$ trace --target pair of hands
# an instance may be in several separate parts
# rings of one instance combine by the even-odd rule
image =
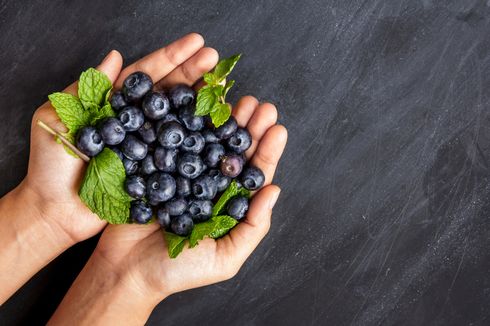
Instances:
[[[277,113],[275,106],[268,103],[260,104],[253,96],[242,97],[232,111],[240,126],[247,127],[253,137],[253,144],[245,154],[252,164],[262,169],[266,177],[265,186],[253,196],[247,217],[227,235],[219,240],[205,239],[193,250],[186,249],[175,259],[169,259],[163,235],[157,224],[145,225],[108,225],[89,210],[79,199],[78,191],[85,167],[84,162],[67,154],[61,145],[55,143],[53,137],[35,125],[38,118],[61,132],[65,129],[49,102],[39,107],[33,118],[29,167],[27,176],[23,183],[23,188],[37,198],[37,202],[42,203],[39,209],[40,215],[59,237],[71,244],[84,240],[104,230],[96,249],[82,274],[90,274],[92,269],[115,276],[142,297],[150,298],[157,303],[167,296],[173,293],[218,282],[233,277],[250,254],[269,230],[272,209],[280,192],[279,188],[271,183],[278,161],[286,144],[287,132],[283,126],[276,125]],[[123,59],[118,51],[111,51],[97,68],[108,76],[117,90],[126,76],[135,71],[143,71],[151,76],[157,88],[164,88],[180,83],[195,85],[204,73],[212,70],[218,61],[218,54],[216,50],[204,46],[204,39],[200,35],[192,33],[148,55],[123,69]],[[75,82],[64,91],[76,95],[77,86]],[[70,290],[67,297],[77,294],[77,290]]]

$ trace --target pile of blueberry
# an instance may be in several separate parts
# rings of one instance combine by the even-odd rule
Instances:
[[[86,127],[80,130],[76,139],[77,148],[85,154],[92,157],[101,152],[105,146],[111,148],[122,160],[126,173],[126,191],[135,200],[131,203],[130,216],[135,223],[146,223],[155,215],[160,225],[169,231],[182,236],[189,235],[195,224],[208,220],[212,214],[213,200],[230,185],[231,181],[236,178],[237,183],[249,190],[256,190],[264,184],[264,174],[259,168],[246,165],[244,153],[251,145],[251,137],[247,129],[238,127],[236,120],[232,117],[220,127],[215,128],[208,117],[195,116],[196,92],[186,85],[177,85],[166,92],[153,90],[153,83],[150,77],[142,72],[135,72],[127,77],[121,91],[112,94],[111,105],[117,113],[117,118],[107,118],[95,127]],[[228,214],[239,221],[244,217],[248,208],[248,201],[246,197],[237,196],[230,201],[227,207]]]

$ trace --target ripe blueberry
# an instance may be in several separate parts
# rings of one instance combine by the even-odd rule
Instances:
[[[224,124],[217,128],[216,127],[215,133],[216,137],[217,137],[222,140],[230,138],[236,131],[238,127],[236,119],[232,116],[224,123]]]
[[[205,141],[203,136],[198,132],[190,132],[184,140],[180,148],[185,152],[189,152],[195,154],[199,154],[203,149],[205,145]]]
[[[165,207],[159,207],[157,211],[157,220],[158,222],[163,228],[168,229],[170,225],[171,221],[169,213]]]
[[[187,209],[188,205],[187,200],[181,197],[177,197],[170,200],[165,203],[165,207],[168,212],[171,216],[176,216],[184,214],[184,213]]]
[[[126,131],[135,131],[137,130],[143,125],[144,121],[144,116],[142,111],[136,107],[132,106],[128,106],[123,109],[118,113],[118,117],[119,119],[122,123]]]
[[[221,144],[217,143],[210,143],[205,146],[204,150],[202,155],[204,163],[209,167],[214,167],[218,166],[218,165],[225,154],[225,150],[223,146]]]
[[[134,72],[125,79],[123,83],[122,91],[127,101],[131,102],[135,102],[141,99],[148,92],[152,89],[153,83],[150,77],[146,74],[142,72]]]
[[[113,93],[110,102],[111,106],[115,111],[119,111],[123,108],[127,106],[128,104],[125,99],[123,93],[120,91]]]
[[[240,178],[241,181],[244,187],[249,190],[256,190],[263,186],[265,179],[264,173],[259,168],[251,166],[245,168]]]
[[[168,174],[164,173],[156,172],[148,178],[147,183],[147,196],[149,200],[152,204],[166,201],[172,198],[176,191],[176,184],[174,178]]]
[[[143,100],[142,104],[142,108],[144,115],[150,119],[157,120],[161,119],[169,112],[170,108],[170,104],[168,99],[166,95],[162,92],[153,92],[153,91],[146,94]]]
[[[178,116],[180,120],[187,129],[193,131],[198,131],[204,128],[204,121],[202,116],[196,116],[195,113],[195,108],[191,106],[188,106],[181,108],[178,113]]]
[[[103,140],[105,144],[110,145],[117,145],[121,143],[125,138],[126,132],[122,123],[118,119],[110,117],[101,122],[98,127],[100,133]]]
[[[233,178],[237,177],[242,171],[243,167],[245,161],[242,155],[237,154],[229,153],[221,160],[220,170],[223,175]]]
[[[137,161],[134,161],[125,157],[124,157],[123,161],[123,165],[127,176],[135,174],[138,170],[139,165]]]
[[[193,182],[192,187],[193,195],[198,199],[208,200],[212,200],[216,196],[217,190],[217,185],[215,181],[211,177],[207,175],[201,175]]]
[[[141,177],[139,176],[133,175],[126,178],[125,185],[126,192],[132,197],[136,199],[141,199],[145,196],[146,192],[146,184],[145,180]]]
[[[208,129],[204,129],[201,133],[202,134],[204,138],[206,143],[217,143],[220,141],[216,136],[212,130]]]
[[[182,84],[180,84],[175,86],[169,91],[169,95],[172,106],[173,107],[177,109],[182,108],[180,107],[185,106],[189,105],[194,102],[194,101],[196,94],[194,90],[190,87],[186,85]]]
[[[231,137],[227,139],[227,142],[228,148],[235,152],[239,154],[244,152],[251,146],[252,140],[251,136],[247,129],[243,128],[238,128],[236,132]]]
[[[140,137],[145,143],[150,144],[157,140],[156,139],[156,133],[152,123],[150,121],[146,121],[138,130]]]
[[[117,156],[118,156],[121,161],[124,159],[124,156],[122,152],[116,147],[111,147],[110,149],[114,152],[115,152]]]
[[[158,139],[161,145],[166,148],[176,148],[180,146],[184,140],[186,135],[184,128],[179,123],[171,121],[163,124],[158,131]]]
[[[156,166],[155,167],[154,159],[152,154],[147,154],[147,155],[141,162],[141,173],[144,175],[150,175],[157,171],[158,170]]]
[[[146,157],[148,150],[148,145],[137,138],[133,135],[127,135],[121,144],[120,147],[121,150],[126,157],[132,160],[138,161],[143,159]]]
[[[194,154],[186,153],[180,157],[177,164],[177,169],[181,176],[191,179],[195,179],[197,177],[203,172],[205,168],[204,164],[199,156]]]
[[[190,195],[192,191],[190,179],[180,176],[178,176],[174,179],[176,179],[176,191],[177,195],[184,197]]]
[[[214,180],[217,185],[217,192],[221,192],[227,189],[231,182],[231,178],[222,174],[218,169],[213,169],[208,172],[209,176]]]
[[[171,224],[170,226],[172,231],[176,234],[182,236],[186,236],[190,234],[191,233],[194,226],[193,221],[190,215],[186,213],[183,214],[175,217],[171,220]]]
[[[211,217],[212,213],[213,204],[212,201],[208,200],[203,200],[193,199],[189,201],[189,204],[188,211],[192,218],[195,222],[203,222],[207,220]]]
[[[136,223],[140,224],[144,224],[150,221],[152,217],[152,210],[150,206],[143,201],[141,200],[131,201],[130,214],[130,216],[132,220]]]
[[[178,149],[167,149],[163,147],[157,147],[154,153],[154,162],[156,167],[161,171],[170,173],[176,171]]]
[[[172,121],[180,123],[176,115],[172,113],[168,113],[163,119],[157,121],[155,125],[155,129],[157,133],[158,134],[161,127],[164,123]]]
[[[77,135],[76,140],[76,147],[83,153],[90,157],[95,156],[103,150],[104,146],[104,142],[99,132],[93,127],[85,127],[80,130]]]
[[[242,196],[236,196],[230,200],[227,206],[227,210],[228,214],[229,215],[237,220],[240,220],[245,217],[246,213],[247,212],[249,207],[249,203],[247,198]]]

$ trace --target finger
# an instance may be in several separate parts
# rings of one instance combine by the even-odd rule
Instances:
[[[111,50],[106,56],[103,60],[96,68],[98,70],[106,74],[109,79],[110,79],[113,84],[116,79],[121,71],[123,60],[121,54],[116,50]],[[63,92],[71,94],[77,96],[78,82],[76,81],[63,90]]]
[[[284,150],[287,140],[287,131],[285,127],[281,125],[275,125],[268,130],[262,138],[258,147],[254,155],[251,160],[251,165],[255,166],[261,169],[265,176],[265,186],[271,183],[279,160]]]
[[[202,36],[196,33],[191,33],[176,41],[142,58],[124,69],[121,73],[115,84],[115,88],[117,89],[121,87],[124,80],[128,75],[136,71],[142,71],[148,74],[155,84],[176,68],[192,56],[204,46],[204,40]]]
[[[255,111],[259,105],[258,101],[255,97],[251,96],[245,96],[241,98],[233,109],[232,114],[235,118],[237,122],[240,127],[246,127],[250,119]]]
[[[160,81],[155,87],[159,89],[167,88],[174,85],[183,83],[191,86],[202,77],[204,73],[208,72],[215,67],[219,59],[218,52],[212,48],[202,48],[195,54],[185,62],[179,66]]]
[[[275,124],[277,120],[277,109],[273,104],[269,103],[264,103],[259,105],[259,106],[255,111],[247,124],[247,128],[250,133],[252,137],[252,143],[249,149],[245,153],[248,160],[251,156],[252,157],[261,139],[269,128]]]
[[[232,229],[228,235],[218,240],[218,250],[223,251],[223,255],[219,255],[225,259],[230,257],[238,259],[234,263],[237,267],[241,266],[251,253],[257,246],[270,229],[272,210],[280,193],[280,188],[274,185],[270,185],[263,188],[255,195],[251,201],[249,209],[245,220]],[[229,264],[228,262],[225,266]]]

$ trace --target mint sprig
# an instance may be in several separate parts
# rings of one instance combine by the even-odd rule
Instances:
[[[207,85],[206,85],[200,89],[197,96],[196,109],[195,115],[202,116],[209,114],[215,127],[219,127],[227,121],[231,114],[231,108],[226,102],[226,96],[231,87],[234,85],[234,80],[230,80],[225,83],[224,82],[226,78],[231,72],[242,55],[238,54],[220,61],[212,72],[204,74],[203,78]]]
[[[219,238],[227,234],[238,222],[231,217],[225,214],[225,208],[228,202],[234,197],[238,195],[249,197],[251,192],[246,189],[238,186],[237,182],[233,181],[232,182],[220,197],[214,206],[212,216],[208,221],[200,223],[194,225],[194,228],[190,235],[186,237],[179,236],[172,233],[165,232],[165,237],[170,258],[175,258],[181,253],[185,246],[185,242],[189,242],[189,248],[195,247],[199,241],[207,237],[215,239]]]

